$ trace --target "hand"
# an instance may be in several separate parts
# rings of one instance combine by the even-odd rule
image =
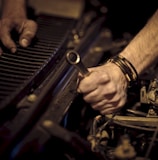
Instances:
[[[26,1],[24,0],[5,0],[4,2],[3,0],[2,13],[2,14],[0,22],[0,39],[4,46],[9,49],[12,53],[15,53],[17,49],[14,41],[11,36],[11,31],[14,30],[19,34],[19,43],[22,47],[26,47],[30,44],[32,39],[35,35],[37,30],[37,25],[35,21],[31,20],[28,19],[26,15]],[[1,48],[0,49],[0,55],[3,52]]]
[[[121,70],[115,64],[111,63],[107,63],[105,64],[97,67],[89,68],[90,74],[90,75],[84,78],[79,74],[79,82],[77,91],[83,94],[83,97],[86,102],[90,103],[92,108],[96,110],[99,110],[101,114],[105,115],[106,114],[110,114],[115,112],[118,110],[125,104],[127,95],[127,81]]]
[[[20,36],[19,37],[19,43],[22,47],[26,47],[30,44],[33,37],[35,36],[37,28],[37,24],[34,21],[23,18],[13,18],[15,19],[9,18],[5,18],[0,20],[0,39],[4,46],[9,49],[12,53],[15,53],[16,51],[16,45],[14,41],[11,37],[11,31],[14,29],[18,32]],[[2,54],[2,49],[0,49],[0,54]]]

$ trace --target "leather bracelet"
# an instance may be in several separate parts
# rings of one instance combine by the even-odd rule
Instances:
[[[134,85],[138,82],[138,75],[136,70],[132,64],[124,57],[120,55],[116,55],[118,56],[115,56],[109,59],[107,62],[110,62],[116,64],[121,70],[125,76],[129,84],[128,87],[132,87]]]

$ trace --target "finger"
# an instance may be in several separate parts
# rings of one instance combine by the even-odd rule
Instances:
[[[102,110],[109,107],[116,107],[119,103],[119,101],[111,102],[110,101],[106,99],[106,100],[101,101],[97,103],[95,103],[91,105],[93,109],[98,110]]]
[[[102,89],[100,90],[104,89],[101,87],[108,84],[107,83],[111,82],[110,81],[109,76],[106,74],[104,74],[104,75],[99,72],[90,72],[92,73],[88,76],[83,78],[80,82],[78,87],[80,92],[81,90],[85,95],[85,93],[89,93],[97,89],[99,85]],[[111,89],[111,84],[110,87]]]
[[[89,77],[83,77],[85,78],[80,78],[78,82],[78,85],[77,92],[85,94],[87,94],[96,90],[97,88],[97,84],[91,84],[91,82],[89,81],[91,81]]]
[[[37,31],[37,25],[34,21],[30,20],[26,20],[28,21],[26,23],[25,21],[22,27],[22,30],[19,32],[21,32],[19,40],[19,42],[22,47],[26,47],[30,44],[32,40],[35,36]]]
[[[0,48],[0,57],[3,53],[3,51],[1,47]]]
[[[111,107],[120,108],[125,104],[127,97],[127,96],[125,93],[122,97],[116,96],[112,99],[111,100],[107,99],[103,99],[103,100],[96,103],[92,103],[91,105],[93,109],[98,110],[105,110],[105,108],[109,108],[109,107],[113,108]]]
[[[100,111],[101,114],[103,115],[115,113],[118,111],[119,111],[119,109],[114,107],[108,107],[110,108],[106,108]]]
[[[78,93],[82,93],[82,92],[79,87],[80,81],[84,78],[79,72],[78,74],[77,81],[76,86],[77,84],[77,91]]]
[[[15,53],[16,51],[16,45],[14,41],[12,40],[9,27],[1,27],[1,32],[0,37],[1,35],[1,41],[5,47],[9,49],[12,53]]]
[[[90,92],[86,94],[84,94],[84,100],[90,103],[98,103],[98,102],[106,99],[109,100],[114,99],[114,95],[117,99],[121,96],[115,93],[117,93],[116,88],[116,86],[115,88],[112,84],[111,86],[112,83],[109,83],[109,85],[103,86],[102,85]]]
[[[125,105],[126,99],[124,99],[120,100],[117,104],[117,102],[115,103],[107,104],[103,107],[99,109],[100,113],[104,115],[106,114],[110,114],[116,112],[117,112]]]
[[[78,85],[77,92],[80,93],[84,94],[85,98],[86,96],[87,95],[92,92],[96,90],[97,88],[97,87],[93,85],[94,86],[89,87],[85,88],[87,87],[83,88],[85,87],[80,85],[82,84],[78,83]]]
[[[91,105],[93,109],[98,110],[102,110],[106,107],[105,106],[107,107],[109,102],[107,99],[103,99],[103,100],[96,103],[92,103]]]

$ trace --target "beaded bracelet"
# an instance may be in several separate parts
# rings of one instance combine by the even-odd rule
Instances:
[[[120,55],[116,55],[118,56],[115,56],[109,59],[107,62],[110,62],[116,64],[121,70],[124,74],[129,84],[129,88],[130,87],[137,83],[138,79],[138,75],[136,69],[134,67],[127,59]]]

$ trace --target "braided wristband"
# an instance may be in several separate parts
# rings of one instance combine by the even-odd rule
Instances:
[[[107,62],[110,62],[116,64],[121,70],[124,74],[129,84],[128,86],[130,87],[137,83],[138,81],[138,75],[136,70],[132,64],[125,58],[120,55],[116,55],[118,56],[115,56],[109,59]]]

